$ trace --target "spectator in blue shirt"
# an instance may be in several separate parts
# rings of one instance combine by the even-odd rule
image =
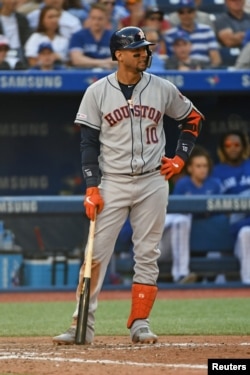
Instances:
[[[69,53],[72,66],[78,68],[93,69],[91,68],[112,69],[116,66],[116,62],[112,61],[109,44],[111,36],[113,32],[107,28],[108,18],[106,8],[103,4],[96,3],[91,6],[89,13],[88,27],[84,27],[79,31],[73,34],[69,46]]]
[[[190,236],[192,221],[192,214],[171,214],[167,213],[165,223],[163,234],[159,247],[161,251],[161,256],[159,261],[163,261],[166,259],[172,258],[172,276],[174,282],[185,283],[195,282],[197,278],[196,274],[190,272],[189,268],[190,254]],[[202,146],[196,145],[193,150],[185,166],[186,175],[179,178],[175,184],[173,192],[174,195],[205,195],[218,194],[221,192],[220,183],[218,179],[210,176],[212,168],[212,160],[210,154]]]
[[[188,33],[192,46],[191,53],[191,57],[202,62],[210,65],[210,67],[218,67],[221,63],[221,57],[219,51],[219,46],[214,32],[212,28],[207,25],[195,22],[196,10],[194,0],[181,0],[178,4],[177,12],[180,19],[180,25],[172,28],[166,32],[165,37],[166,44],[167,48],[167,53],[170,57],[173,53],[173,42],[176,37],[176,35],[180,30]]]

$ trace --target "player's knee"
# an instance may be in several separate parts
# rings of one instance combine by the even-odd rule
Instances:
[[[238,237],[240,240],[245,240],[250,241],[250,226],[245,226],[243,227],[239,230]]]

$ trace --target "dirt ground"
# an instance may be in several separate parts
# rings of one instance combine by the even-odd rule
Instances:
[[[207,375],[207,358],[250,358],[250,336],[244,336],[173,336],[160,336],[157,344],[147,345],[132,345],[128,337],[106,337],[96,336],[94,344],[90,345],[56,346],[52,344],[51,337],[27,338],[0,338],[0,374],[39,375],[121,375],[138,375],[138,372],[143,371],[143,375],[165,374],[170,375]],[[250,288],[243,289],[193,290],[164,290],[159,291],[157,298],[197,298],[250,297]],[[75,296],[73,292],[59,293],[1,293],[0,302],[35,301],[57,301],[74,300]],[[101,292],[100,299],[130,298],[130,292],[112,292]]]

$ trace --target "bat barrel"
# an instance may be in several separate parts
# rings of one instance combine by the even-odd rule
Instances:
[[[96,219],[90,222],[89,234],[88,237],[87,251],[85,259],[85,266],[84,270],[83,283],[81,291],[79,303],[77,323],[76,331],[75,344],[82,345],[86,343],[86,335],[87,329],[88,315],[90,295],[91,273],[92,259],[94,242],[95,224]]]

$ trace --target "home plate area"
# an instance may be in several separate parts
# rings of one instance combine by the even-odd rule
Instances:
[[[164,374],[173,375],[207,375],[207,358],[249,358],[250,352],[250,341],[247,336],[210,336],[206,337],[192,336],[160,336],[158,344],[146,345],[137,345],[131,344],[128,337],[107,337],[96,336],[94,344],[90,345],[57,346],[52,344],[50,337],[44,337],[0,338],[0,374],[43,375],[79,375],[131,375],[141,372],[145,375]]]

